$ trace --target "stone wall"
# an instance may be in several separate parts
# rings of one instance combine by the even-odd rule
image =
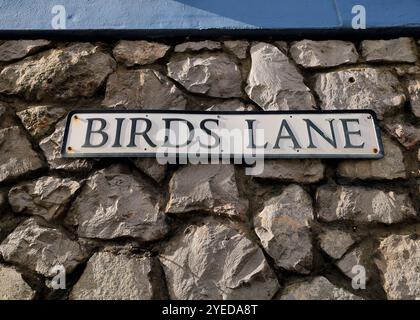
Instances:
[[[113,299],[117,298],[144,299],[383,299],[420,298],[419,148],[420,132],[420,80],[419,41],[400,37],[394,40],[368,40],[355,43],[342,41],[309,41],[287,42],[264,39],[260,41],[232,40],[184,42],[121,41],[117,43],[69,43],[40,40],[0,41],[0,299]],[[245,176],[244,167],[235,165],[161,166],[153,159],[61,159],[59,150],[67,111],[82,108],[120,108],[202,110],[231,110],[374,109],[380,120],[386,155],[380,160],[269,160],[260,176]],[[57,265],[63,265],[67,274],[66,289],[53,290]],[[364,270],[367,278],[366,289],[352,288],[353,278]]]

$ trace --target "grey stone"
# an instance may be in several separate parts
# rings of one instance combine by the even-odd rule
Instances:
[[[347,160],[339,162],[338,171],[339,175],[350,179],[373,180],[391,180],[401,178],[406,178],[406,172],[404,162],[404,158],[399,146],[390,139],[385,136],[382,136],[383,140],[385,156],[381,159],[369,160]]]
[[[320,160],[310,159],[306,159],[302,160],[298,159],[278,159],[276,160],[268,160],[264,161],[264,165],[263,172],[254,176],[260,178],[266,178],[301,183],[314,183],[324,179],[325,165]]]
[[[77,227],[77,232],[80,237],[99,239],[115,239],[123,237],[135,238],[142,241],[151,241],[159,239],[165,236],[169,229],[165,219],[165,215],[161,208],[161,195],[150,184],[131,172],[128,168],[121,165],[114,166],[95,172],[86,182],[81,192],[73,204],[67,217],[66,222]]]
[[[72,240],[59,229],[45,226],[41,224],[32,217],[21,224],[4,240],[0,246],[0,251],[5,261],[22,266],[47,277],[54,277],[56,274],[52,268],[59,265],[64,266],[66,273],[70,273],[81,263],[87,258],[87,251],[77,242]]]
[[[344,255],[340,260],[335,263],[340,270],[345,275],[350,279],[353,279],[356,275],[360,274],[360,267],[364,268],[366,283],[371,279],[374,272],[372,268],[373,256],[373,250],[369,249],[366,245],[362,245],[355,248]]]
[[[392,191],[389,192],[372,188],[352,186],[321,186],[317,192],[316,201],[318,216],[321,220],[329,222],[336,221],[351,221],[363,223],[375,222],[378,223],[391,224],[400,222],[408,219],[412,219],[416,217],[416,212],[407,194],[399,194]]]
[[[191,51],[210,50],[217,50],[221,49],[221,43],[219,42],[208,40],[203,40],[205,41],[190,42],[186,42],[175,46],[174,51],[180,53],[184,52]]]
[[[204,211],[215,214],[233,216],[244,216],[248,207],[248,201],[240,198],[236,182],[234,165],[189,165],[176,171],[172,177],[169,185],[170,193],[170,197],[165,211],[172,213],[185,213],[193,211]]]
[[[54,177],[46,176],[32,182],[22,183],[12,188],[9,192],[9,202],[14,212],[21,213],[23,212],[27,214],[36,215],[40,216],[47,220],[53,220],[60,216],[63,212],[66,206],[80,187],[80,184],[76,181],[65,178],[63,179]]]
[[[27,131],[36,139],[48,133],[55,124],[67,113],[67,110],[61,107],[45,106],[35,106],[16,113],[19,118]]]
[[[43,49],[49,45],[50,41],[40,39],[42,40],[13,40],[4,42],[0,46],[0,61],[7,62],[20,59],[26,57],[26,56],[37,52]]]
[[[167,169],[167,165],[163,165],[158,163],[158,161],[154,158],[135,158],[131,159],[132,163],[139,169],[147,175],[149,176],[157,182],[160,183],[164,180],[166,173]]]
[[[242,81],[240,69],[237,64],[227,55],[223,53],[202,53],[202,54],[174,56],[167,65],[168,69],[168,75],[181,84],[190,92],[204,94],[213,97],[227,98],[232,97],[242,97],[242,92],[241,85]]]
[[[36,152],[32,148],[22,129],[16,126],[0,130],[0,182],[3,182],[23,176],[41,168],[44,167],[44,163]]]
[[[116,45],[113,50],[113,54],[117,61],[123,63],[127,66],[142,65],[150,64],[163,57],[164,57],[170,48],[171,47],[161,43],[142,41],[133,41],[121,40]]]
[[[206,219],[199,225],[190,225],[182,231],[165,246],[159,258],[163,266],[171,299],[180,299],[205,300],[210,299],[219,300],[244,299],[248,300],[255,299],[271,299],[279,288],[278,282],[275,275],[268,265],[260,248],[239,232],[212,220]]]
[[[22,279],[22,275],[12,268],[4,266],[0,264],[0,300],[30,300],[34,299],[36,292]]]
[[[379,248],[379,258],[375,261],[381,273],[384,289],[387,295],[388,299],[409,300],[413,299],[420,300],[420,239],[411,237],[407,235],[390,235],[381,241]]]
[[[254,111],[256,110],[255,106],[254,106],[250,104],[245,104],[241,101],[237,99],[232,99],[230,100],[226,100],[221,102],[210,104],[212,105],[207,108],[206,107],[206,111]]]
[[[273,43],[280,51],[286,55],[288,55],[289,50],[289,46],[287,42],[283,41],[274,41]]]
[[[412,150],[420,144],[420,128],[407,123],[403,120],[399,120],[395,118],[390,122],[386,123],[384,127],[387,132],[393,136],[408,150]]]
[[[410,38],[397,38],[399,39],[383,40],[365,40],[361,42],[362,55],[365,60],[369,62],[375,62],[379,61],[390,62],[405,62],[412,63],[416,62],[416,50],[414,41]]]
[[[321,108],[327,110],[358,109],[371,109],[375,111],[380,119],[389,114],[393,114],[401,108],[406,99],[402,88],[398,80],[393,74],[388,71],[374,68],[353,68],[348,69],[319,74],[316,76],[315,89],[321,101]]]
[[[1,213],[3,208],[5,205],[7,200],[6,199],[6,193],[1,191],[0,192],[0,213]]]
[[[70,292],[69,299],[74,300],[152,300],[154,288],[150,278],[153,271],[152,258],[144,257],[138,255],[116,254],[109,252],[100,252],[94,254],[90,259],[81,277]]]
[[[311,233],[309,224],[314,220],[314,214],[312,206],[312,199],[306,191],[297,185],[290,185],[278,196],[270,199],[264,203],[264,208],[254,219],[255,232],[260,239],[261,243],[265,250],[273,259],[276,265],[287,270],[307,274],[311,272],[313,261],[313,250]]]
[[[363,300],[362,298],[357,296],[342,288],[336,286],[330,282],[324,277],[319,276],[309,280],[291,284],[286,287],[280,296],[280,300]]]
[[[334,259],[340,259],[355,242],[353,238],[349,233],[338,230],[326,230],[320,234],[319,239],[320,246],[323,251],[327,254]]]
[[[55,131],[50,135],[40,141],[39,145],[43,152],[48,163],[49,168],[55,170],[62,170],[72,172],[85,172],[91,170],[93,164],[92,160],[84,159],[69,159],[61,157],[61,150],[62,140],[64,135],[65,123],[65,118],[56,124]]]
[[[108,79],[105,98],[103,105],[114,108],[139,109],[161,109],[163,108],[173,110],[177,109],[181,110],[185,109],[187,101],[182,92],[166,77],[159,72],[151,69],[143,69],[141,70],[120,70],[112,74]]]
[[[289,60],[286,55],[273,45],[265,43],[257,43],[250,48],[252,63],[251,70],[248,77],[246,92],[250,98],[265,110],[291,110],[310,109],[315,106],[315,101],[309,89],[304,83],[303,77]]]
[[[413,79],[408,81],[408,89],[409,97],[411,105],[411,110],[414,115],[418,118],[420,118],[420,79]]]
[[[240,40],[234,40],[232,41],[224,41],[223,43],[226,48],[229,52],[233,54],[239,59],[246,59],[249,46],[249,42],[248,41]]]
[[[102,84],[107,77],[115,68],[115,61],[107,54],[100,51],[99,48],[88,43],[76,43],[64,48],[52,49],[7,66],[0,73],[0,92],[13,95],[17,94],[21,94],[28,100],[40,100],[44,99],[61,100],[66,100],[70,98],[91,97]]]
[[[306,68],[317,68],[332,67],[344,64],[353,63],[357,62],[358,58],[358,53],[353,43],[339,40],[316,41],[308,40],[305,40],[293,43],[290,49],[290,54],[296,63]]]

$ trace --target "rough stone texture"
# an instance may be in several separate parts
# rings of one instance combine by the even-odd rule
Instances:
[[[242,97],[241,83],[242,79],[240,70],[237,64],[227,55],[223,53],[203,53],[201,54],[176,56],[167,64],[168,70],[168,75],[175,80],[180,83],[189,91],[196,93],[205,94],[212,97],[219,97],[223,98],[236,97]]]
[[[239,59],[245,59],[247,56],[247,52],[249,47],[249,43],[248,41],[234,40],[232,41],[224,41],[223,43],[225,47],[229,52],[233,54]]]
[[[21,94],[28,100],[40,100],[44,99],[65,100],[70,98],[83,97],[91,97],[101,85],[109,74],[115,69],[115,61],[107,54],[100,51],[99,48],[88,43],[77,43],[63,48],[50,50],[44,53],[29,57],[19,62],[5,67],[0,73],[0,92],[7,94]]]
[[[30,173],[36,170],[40,169],[44,166],[43,162],[37,153],[33,150],[31,145],[24,133],[23,130],[15,126],[4,129],[0,129],[0,182],[4,182]]]
[[[330,282],[325,277],[319,276],[312,279],[305,281],[288,285],[284,290],[280,296],[280,300],[364,300],[342,288],[336,286]]]
[[[7,267],[0,264],[0,300],[30,300],[34,299],[35,295],[35,291],[23,280],[21,274],[12,268]]]
[[[353,238],[349,233],[338,230],[327,230],[321,234],[320,233],[319,240],[320,246],[323,251],[327,254],[334,259],[340,259],[346,252],[355,242]]]
[[[315,89],[321,101],[321,108],[327,110],[358,109],[373,109],[377,114],[380,120],[386,115],[396,113],[404,103],[406,99],[401,86],[397,78],[391,73],[385,70],[373,68],[352,68],[332,72],[317,74],[315,82]]]
[[[167,169],[167,165],[163,165],[159,164],[155,158],[134,158],[130,160],[132,161],[132,162],[136,167],[156,181],[156,182],[161,183],[165,177]]]
[[[391,180],[401,178],[406,178],[406,173],[403,155],[398,145],[385,136],[382,136],[384,147],[385,155],[382,159],[368,160],[347,160],[339,162],[338,171],[338,175],[351,179],[374,180]]]
[[[41,224],[32,217],[21,224],[4,240],[0,246],[0,251],[5,261],[23,266],[47,277],[51,277],[56,275],[51,269],[55,266],[60,265],[64,266],[66,273],[70,273],[81,263],[86,259],[87,253],[81,245],[77,242],[72,240],[59,229],[45,226]]]
[[[332,67],[344,64],[357,62],[358,58],[358,53],[353,43],[344,41],[334,40],[320,41],[304,40],[294,43],[290,48],[290,54],[296,63],[306,68],[315,68]]]
[[[1,191],[0,192],[0,212],[1,214],[2,210],[6,203],[7,202],[6,197],[6,193]]]
[[[408,123],[406,123],[402,120],[393,119],[393,121],[385,124],[385,128],[387,132],[393,136],[408,150],[413,149],[420,144],[420,127],[416,127]]]
[[[67,112],[67,110],[61,107],[47,106],[35,106],[16,113],[26,130],[35,138],[39,138],[48,133],[58,120],[64,116]]]
[[[79,182],[65,178],[65,179],[55,177],[47,176],[34,181],[20,184],[12,188],[9,192],[9,202],[14,212],[21,213],[23,212],[27,214],[36,215],[40,216],[47,220],[53,220],[62,214],[66,206],[74,195],[76,191],[80,188]]]
[[[146,181],[139,176],[134,175],[129,169],[121,165],[117,165],[95,172],[88,180],[70,210],[67,222],[77,227],[77,232],[80,237],[102,239],[115,239],[123,237],[135,238],[145,242],[163,238],[168,231],[168,226],[166,222],[164,213],[161,209],[161,195]]]
[[[417,237],[412,237],[405,235],[391,235],[381,241],[379,248],[380,257],[375,261],[382,275],[384,285],[384,289],[387,295],[388,299],[405,299],[403,300],[413,299],[420,300],[420,239]]]
[[[397,223],[416,216],[416,212],[407,194],[400,194],[393,192],[388,192],[377,189],[364,187],[350,186],[330,186],[326,185],[320,187],[317,191],[316,201],[318,217],[322,220],[327,222],[336,221],[353,221],[363,223],[374,222],[388,224]]]
[[[369,62],[376,62],[380,61],[387,62],[407,62],[412,63],[416,62],[416,50],[414,41],[410,38],[397,38],[399,39],[385,40],[365,40],[361,42],[362,55],[365,60]]]
[[[92,167],[92,160],[84,159],[70,159],[62,158],[61,153],[61,146],[64,133],[65,125],[65,118],[57,123],[55,130],[51,135],[41,140],[39,144],[40,148],[41,148],[48,163],[49,168],[53,170],[62,170],[72,172],[76,172],[80,171],[82,172],[89,171]]]
[[[74,286],[69,296],[70,300],[150,300],[153,296],[153,284],[150,279],[152,271],[152,265],[151,258],[136,255],[116,254],[108,252],[100,252],[94,254],[90,259],[80,279]]]
[[[13,40],[4,42],[0,46],[0,61],[7,62],[20,59],[26,56],[37,52],[43,49],[49,45],[50,41],[40,39],[42,40]]]
[[[211,104],[207,109],[206,107],[206,111],[255,111],[257,110],[255,106],[250,104],[245,104],[239,100],[237,99],[233,99],[229,100],[224,100],[226,101]]]
[[[265,110],[287,110],[310,109],[315,105],[315,101],[309,89],[304,83],[303,78],[295,66],[291,64],[287,56],[276,47],[267,43],[258,43],[253,45],[250,49],[252,64],[247,83],[246,92],[250,98]]]
[[[240,198],[236,182],[234,165],[190,165],[177,170],[172,177],[169,185],[170,197],[165,211],[172,213],[184,213],[194,211],[206,211],[214,214],[236,216],[243,216],[247,210],[248,206],[248,202]]]
[[[171,299],[255,299],[271,299],[280,286],[273,272],[269,267],[260,248],[240,233],[233,229],[211,220],[206,219],[200,226],[194,225],[188,226],[167,244],[159,257],[165,273]]]
[[[261,178],[266,178],[299,183],[314,183],[319,181],[324,178],[325,166],[320,160],[306,159],[302,160],[294,159],[291,160],[287,159],[282,159],[278,160],[268,160],[264,161],[264,168],[262,173],[255,176]]]
[[[265,250],[273,259],[277,266],[288,270],[306,274],[311,272],[313,257],[312,239],[309,225],[314,218],[311,198],[304,189],[297,185],[290,185],[278,196],[272,198],[264,203],[264,208],[254,219],[255,232],[260,239],[261,243]]]
[[[132,41],[121,40],[117,44],[113,50],[113,54],[117,61],[122,63],[130,67],[136,65],[144,65],[153,63],[157,60],[165,56],[170,47],[164,44],[154,42],[140,41]]]
[[[191,51],[198,51],[206,49],[207,50],[216,50],[221,49],[221,43],[219,42],[208,40],[204,40],[206,41],[188,42],[183,43],[175,46],[174,51],[179,53]]]
[[[116,72],[110,76],[107,83],[105,99],[102,104],[108,107],[131,109],[177,109],[184,110],[187,102],[182,92],[166,77],[157,71],[149,69],[144,69],[140,70],[121,70]]]
[[[373,259],[372,252],[366,246],[362,245],[362,246],[357,247],[352,250],[344,255],[340,260],[336,262],[337,267],[341,270],[341,272],[345,275],[350,279],[354,278],[360,272],[357,267],[353,270],[354,266],[361,266],[365,268],[366,283],[371,279],[373,273],[372,266]]]
[[[408,90],[411,108],[412,113],[418,118],[420,118],[420,79],[413,79],[408,82]]]

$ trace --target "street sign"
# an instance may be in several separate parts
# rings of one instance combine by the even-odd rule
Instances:
[[[62,148],[62,157],[132,157],[181,156],[244,157],[251,156],[263,158],[381,158],[384,152],[375,113],[369,110],[337,111],[290,111],[244,112],[201,112],[179,111],[137,110],[84,110],[72,112],[68,115]]]

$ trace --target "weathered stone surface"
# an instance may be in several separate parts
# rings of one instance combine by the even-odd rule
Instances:
[[[416,52],[414,40],[410,38],[397,38],[399,39],[385,40],[365,40],[361,42],[362,55],[365,60],[371,62],[383,61],[386,62],[407,62],[412,63],[416,62]]]
[[[2,191],[0,191],[0,213],[1,213],[3,208],[5,205],[7,200],[6,199],[6,193]]]
[[[206,108],[206,111],[255,111],[256,107],[250,104],[245,104],[241,101],[237,99],[229,99],[231,100],[226,100],[222,102],[215,103]]]
[[[69,296],[70,300],[150,300],[153,296],[153,284],[151,281],[151,273],[156,271],[152,270],[152,265],[151,258],[136,255],[116,254],[108,252],[100,252],[94,254],[90,259],[80,279],[74,286]]]
[[[265,43],[257,43],[250,48],[252,63],[251,70],[248,77],[246,92],[250,98],[265,110],[287,110],[310,109],[315,105],[315,101],[309,89],[304,83],[303,78],[294,65],[290,63],[286,55],[273,45]]]
[[[0,45],[0,61],[8,62],[10,61],[17,60],[23,58],[28,55],[35,53],[41,50],[50,44],[50,41],[40,39],[42,40],[13,40],[5,42]]]
[[[265,250],[274,260],[277,266],[288,270],[306,274],[311,272],[313,262],[312,241],[309,224],[314,218],[311,198],[304,189],[297,185],[290,185],[278,196],[272,198],[264,203],[264,209],[254,218],[255,231],[260,240]]]
[[[9,192],[9,202],[14,212],[41,216],[47,220],[53,220],[62,214],[65,207],[78,189],[80,188],[80,184],[76,181],[65,178],[65,179],[55,177],[47,176],[34,181],[20,184],[12,188]]]
[[[99,48],[88,43],[76,43],[64,48],[50,50],[27,58],[19,62],[10,65],[4,68],[0,73],[0,92],[7,94],[21,94],[28,100],[38,100],[47,99],[62,100],[79,97],[91,97],[101,85],[109,74],[115,69],[115,61],[107,54],[100,51]]]
[[[201,300],[206,299],[270,299],[280,287],[274,274],[268,265],[260,248],[240,233],[233,229],[208,219],[201,224],[188,226],[167,244],[159,257],[164,270],[171,299],[196,299]]]
[[[247,56],[247,52],[249,47],[249,43],[248,41],[234,40],[232,41],[224,41],[223,43],[226,48],[229,52],[233,54],[239,59],[245,59]]]
[[[16,113],[20,119],[25,128],[33,137],[38,138],[44,135],[50,131],[52,126],[66,114],[67,110],[61,107],[45,106],[35,106]]]
[[[216,214],[238,216],[243,216],[247,210],[248,206],[248,202],[240,198],[236,182],[234,165],[190,165],[177,170],[172,177],[169,185],[170,191],[170,198],[165,211],[172,213],[184,213],[194,211],[204,211]]]
[[[264,168],[262,173],[254,176],[260,178],[266,178],[301,183],[312,183],[320,181],[324,178],[325,166],[320,160],[306,159],[302,160],[296,159],[278,159],[276,160],[268,160],[264,161]]]
[[[163,165],[159,164],[155,158],[133,158],[131,160],[134,165],[143,172],[159,183],[161,183],[165,177],[167,168],[167,165]]]
[[[290,49],[290,54],[296,63],[306,68],[314,68],[331,67],[349,63],[355,63],[358,59],[358,53],[353,43],[344,41],[334,40],[320,41],[305,40],[293,43]]]
[[[420,299],[420,239],[417,237],[412,237],[405,235],[392,235],[382,240],[379,247],[380,257],[375,261],[382,275],[384,289],[387,295],[388,299]]]
[[[374,222],[388,224],[397,223],[416,216],[416,212],[407,194],[398,194],[392,191],[388,192],[382,190],[371,188],[351,186],[321,186],[317,192],[316,201],[318,216],[320,219],[328,222],[335,221],[353,221],[363,223]]]
[[[355,241],[352,236],[348,233],[338,230],[327,230],[319,235],[319,241],[321,249],[327,254],[334,259],[338,259],[342,257],[346,252],[349,248],[349,247],[355,243]]]
[[[23,266],[31,270],[48,277],[56,276],[56,272],[52,272],[53,267],[59,265],[63,265],[67,273],[71,273],[75,268],[87,258],[87,253],[83,247],[77,242],[70,239],[60,229],[44,226],[32,217],[21,224],[4,240],[0,246],[0,251],[5,261]]]
[[[355,248],[349,252],[344,255],[340,260],[335,263],[340,270],[345,275],[350,279],[354,278],[360,271],[360,267],[364,268],[367,283],[370,280],[374,272],[372,268],[373,263],[373,249],[369,248],[364,245]]]
[[[351,293],[344,289],[338,287],[328,281],[325,277],[320,276],[309,280],[288,285],[284,290],[280,296],[280,300],[362,300],[362,298],[355,295]]]
[[[204,53],[195,55],[179,56],[174,56],[167,65],[168,69],[168,75],[175,80],[180,83],[189,91],[196,93],[205,94],[209,96],[225,98],[242,96],[241,81],[242,83],[241,73],[237,64],[227,55],[223,53]]]
[[[0,183],[8,180],[17,178],[21,176],[42,168],[44,165],[41,159],[33,149],[30,143],[27,139],[22,129],[16,126],[0,130]]]
[[[204,49],[209,50],[216,50],[221,49],[221,43],[219,42],[208,40],[203,40],[205,41],[190,42],[186,42],[175,46],[174,51],[180,53],[190,51],[199,51]]]
[[[177,109],[184,110],[187,102],[182,92],[166,77],[157,71],[149,69],[143,69],[141,70],[121,70],[116,72],[109,77],[107,84],[105,99],[102,104],[108,107],[132,109]]]
[[[375,160],[347,160],[339,162],[338,171],[338,175],[351,179],[374,180],[391,180],[401,178],[406,178],[406,172],[404,162],[404,158],[399,146],[390,139],[385,136],[382,136],[384,147],[385,155],[383,158]]]
[[[56,124],[55,131],[49,136],[45,138],[40,141],[39,145],[43,152],[48,163],[49,169],[61,170],[73,172],[85,171],[89,171],[92,167],[92,160],[84,159],[70,159],[62,158],[61,153],[61,148],[62,140],[64,135],[65,123],[65,118]]]
[[[22,278],[21,274],[12,268],[7,267],[0,264],[0,300],[32,300],[35,296],[35,292],[31,288]]]
[[[165,220],[165,215],[161,208],[161,195],[148,183],[122,165],[114,165],[114,166],[98,171],[91,176],[87,181],[80,194],[74,202],[66,219],[67,223],[77,226],[77,232],[80,237],[102,239],[114,239],[124,237],[136,238],[142,241],[150,241],[162,238],[168,232],[168,226]]]
[[[413,149],[420,144],[420,128],[412,125],[401,120],[393,119],[393,121],[385,124],[385,128],[387,132],[393,136],[408,150]]]
[[[144,41],[132,41],[120,40],[117,44],[113,50],[113,54],[117,61],[123,63],[127,66],[142,65],[150,64],[161,58],[165,56],[170,47],[164,44],[160,43]]]
[[[411,107],[411,109],[413,113],[416,117],[420,118],[420,79],[413,79],[408,82],[408,90]]]
[[[388,71],[374,68],[353,68],[319,74],[316,76],[315,89],[322,103],[321,104],[322,109],[329,110],[354,109],[373,109],[377,114],[380,120],[386,115],[395,113],[405,102],[405,96],[402,88],[398,80],[393,74]]]
[[[289,50],[289,46],[287,42],[283,41],[274,41],[273,43],[280,51],[286,55],[288,55]]]

